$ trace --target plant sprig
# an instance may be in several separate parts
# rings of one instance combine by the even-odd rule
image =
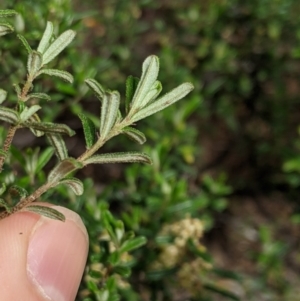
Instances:
[[[137,122],[166,108],[186,96],[194,88],[190,82],[182,84],[159,98],[163,86],[157,79],[159,71],[159,59],[154,55],[147,57],[142,66],[142,74],[140,79],[129,76],[126,83],[125,111],[123,115],[120,109],[121,98],[119,92],[106,90],[95,79],[86,79],[86,83],[100,101],[101,109],[99,116],[100,126],[97,130],[95,124],[86,116],[82,112],[79,116],[83,127],[86,145],[86,150],[76,159],[69,156],[64,140],[63,135],[73,136],[74,131],[64,124],[59,124],[41,121],[38,112],[42,107],[36,104],[32,105],[27,101],[33,98],[51,100],[50,96],[44,93],[32,93],[34,79],[43,74],[58,77],[72,83],[74,77],[66,71],[54,69],[47,69],[46,65],[54,59],[69,45],[75,36],[75,32],[71,30],[64,31],[58,38],[53,39],[53,26],[52,22],[47,22],[46,28],[37,49],[33,51],[24,36],[18,36],[28,53],[27,68],[27,79],[23,87],[15,86],[18,99],[17,108],[11,109],[0,105],[0,120],[7,122],[10,126],[0,154],[0,172],[3,165],[16,131],[20,128],[28,128],[37,136],[46,135],[50,144],[55,150],[58,162],[54,168],[50,171],[46,182],[32,193],[28,194],[21,189],[15,189],[19,194],[19,202],[11,208],[2,197],[0,204],[4,210],[0,215],[0,219],[22,210],[32,211],[55,219],[64,220],[60,213],[45,206],[30,204],[35,201],[44,193],[50,189],[59,185],[66,185],[79,195],[83,193],[83,185],[79,179],[69,176],[76,171],[90,164],[119,163],[125,163],[134,162],[151,164],[151,158],[146,154],[138,152],[122,152],[103,154],[98,154],[99,149],[108,141],[119,134],[123,134],[141,145],[146,141],[145,135],[135,128]],[[0,90],[0,99],[1,103],[5,100],[6,94],[5,90]],[[2,188],[1,193],[3,194],[6,188]]]

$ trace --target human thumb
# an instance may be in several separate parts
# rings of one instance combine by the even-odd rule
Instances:
[[[0,300],[7,301],[74,301],[81,280],[85,265],[88,251],[88,236],[85,228],[79,216],[75,213],[65,208],[56,206],[51,206],[55,209],[64,214],[66,218],[65,222],[54,220],[29,212],[18,212],[0,221]]]

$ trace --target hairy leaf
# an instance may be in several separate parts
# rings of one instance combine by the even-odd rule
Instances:
[[[65,221],[65,217],[62,213],[55,209],[54,208],[40,205],[28,205],[21,210],[23,211],[27,211],[39,214],[52,219],[61,221]]]
[[[43,54],[43,64],[47,64],[48,63],[52,60],[62,51],[71,43],[74,38],[76,34],[73,30],[68,30],[64,32],[52,43],[50,45],[45,51]]]
[[[66,125],[65,124],[61,124],[46,122],[35,122],[27,121],[22,123],[23,126],[46,133],[65,134],[70,135],[68,136],[72,136],[76,133],[73,130]]]
[[[64,141],[61,135],[59,134],[48,133],[46,135],[51,145],[54,147],[56,155],[60,161],[61,161],[67,158],[68,156],[68,154],[66,146]]]
[[[8,23],[0,23],[0,36],[1,36],[5,35],[14,31],[14,28]]]
[[[18,112],[14,111],[16,110],[11,109],[1,106],[0,107],[0,120],[13,124],[18,124],[19,122],[19,117]]]
[[[135,152],[117,152],[115,153],[111,153],[105,154],[95,155],[89,158],[84,161],[84,165],[93,164],[116,163],[129,163],[133,162],[141,163],[152,164],[151,158],[147,155],[143,153]]]
[[[8,17],[13,16],[17,14],[18,14],[18,12],[14,10],[10,9],[3,9],[5,10],[0,10],[0,17],[6,17],[4,18]]]
[[[35,122],[37,123],[41,122],[39,116],[36,114],[34,114],[27,120],[31,122]],[[40,137],[44,135],[44,132],[42,131],[36,130],[32,128],[30,128],[31,131],[35,136]]]
[[[29,95],[28,93],[26,100],[32,99],[35,98],[46,100],[48,101],[52,99],[51,98],[48,94],[44,93],[30,93]]]
[[[118,92],[116,91],[112,91],[114,92],[106,92],[103,99],[102,104],[101,112],[100,129],[100,134],[103,139],[107,136],[114,125],[117,117],[119,108],[120,100],[120,96]]]
[[[144,134],[140,131],[134,128],[131,127],[127,127],[122,129],[122,133],[124,134],[134,141],[140,144],[142,144],[146,142],[146,138]]]
[[[19,98],[21,94],[21,89],[19,85],[20,84],[13,84],[13,86],[18,97]]]
[[[126,115],[129,111],[130,107],[130,103],[132,99],[137,87],[139,82],[139,78],[131,76],[129,76],[126,81],[126,92],[125,107]]]
[[[154,102],[139,111],[133,116],[131,120],[134,122],[145,118],[155,113],[160,111],[173,104],[184,97],[191,91],[192,91],[194,87],[191,83],[184,83],[179,86],[163,96]]]
[[[81,120],[83,127],[86,144],[87,148],[91,148],[95,143],[97,139],[95,126],[91,119],[90,119],[85,115],[82,113],[78,114],[78,115]]]
[[[62,184],[67,186],[72,189],[75,194],[78,195],[82,195],[84,190],[84,188],[83,184],[79,179],[72,177],[67,177],[69,178],[64,178],[59,181],[59,184]]]
[[[7,96],[7,92],[4,90],[0,88],[0,104],[2,104],[5,100]]]
[[[53,33],[53,26],[52,22],[48,21],[47,22],[46,27],[41,40],[38,46],[37,51],[38,51],[43,54],[48,47],[50,43]]]
[[[9,193],[13,195],[17,195],[21,197],[22,198],[24,198],[28,196],[29,195],[27,191],[27,190],[22,187],[15,185],[14,185],[9,188]]]
[[[34,75],[39,71],[42,65],[42,57],[41,53],[38,52],[34,50],[33,51],[29,53],[28,58],[27,67],[29,74]]]
[[[143,64],[142,71],[142,75],[132,100],[131,110],[130,111],[134,113],[135,112],[140,108],[142,107],[142,103],[146,95],[152,87],[156,80],[158,75],[159,69],[159,60],[157,56],[152,55],[148,57],[147,57]]]
[[[161,81],[155,81],[155,82],[144,98],[140,103],[140,107],[142,108],[149,104],[150,103],[154,101],[161,92],[162,90],[162,86],[160,82]]]
[[[70,83],[73,83],[74,78],[73,77],[69,72],[61,70],[55,69],[42,69],[39,73],[38,75],[42,74],[46,74],[51,76],[55,76],[60,78]]]
[[[25,37],[20,34],[17,35],[17,36],[21,41],[26,49],[29,55],[32,51],[33,51]]]
[[[103,88],[96,80],[92,79],[86,79],[85,82],[88,86],[95,94],[100,101],[104,98],[105,92],[105,90]]]
[[[58,163],[52,170],[49,174],[48,177],[48,182],[51,183],[55,183],[59,181],[73,171],[74,171],[83,167],[83,165],[75,159],[70,157],[68,158],[63,160]]]
[[[20,114],[20,118],[22,122],[25,122],[26,121],[41,108],[39,105],[34,105],[30,107],[25,107],[21,113]]]

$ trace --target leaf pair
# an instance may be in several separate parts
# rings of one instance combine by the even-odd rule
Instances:
[[[64,32],[57,38],[52,42],[51,42],[53,34],[53,23],[48,21],[44,33],[40,42],[38,46],[37,51],[41,53],[42,57],[43,65],[47,64],[51,61],[62,51],[71,43],[74,38],[76,34],[73,30],[68,30]]]
[[[106,138],[115,124],[118,118],[117,117],[121,117],[121,114],[119,110],[120,102],[120,94],[116,91],[105,91],[103,87],[94,79],[86,79],[85,82],[94,93],[101,102],[101,109],[100,126],[100,130],[99,128],[101,138],[104,139]],[[82,121],[84,128],[85,129],[85,126],[90,127],[86,122],[82,120],[82,115],[78,117],[80,117]],[[86,133],[91,131],[89,130],[85,130]],[[86,143],[89,144],[91,143]]]
[[[28,73],[34,78],[42,74],[46,74],[51,76],[55,76],[60,78],[71,83],[73,82],[73,76],[69,72],[55,69],[42,69],[45,65],[52,61],[55,58],[71,43],[74,38],[76,34],[73,30],[68,30],[64,32],[52,42],[54,28],[52,22],[48,21],[44,32],[41,40],[36,51],[32,49],[27,41],[23,36],[19,34],[18,37],[21,41],[26,49],[28,53],[28,60],[27,65]]]
[[[126,102],[129,103],[131,97],[132,97],[131,104],[127,105],[129,112],[128,114],[132,122],[136,122],[168,107],[188,94],[193,89],[193,85],[190,83],[184,83],[158,99],[156,99],[162,90],[162,85],[157,79],[159,68],[159,60],[155,55],[150,56],[144,61],[142,69],[142,75],[140,80],[137,85],[137,80],[132,77],[128,77],[126,85]]]

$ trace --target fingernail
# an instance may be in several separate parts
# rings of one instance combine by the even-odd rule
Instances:
[[[66,222],[52,220],[42,216],[34,227],[30,238],[27,259],[27,268],[28,276],[36,287],[46,300],[61,301],[74,301],[76,296],[77,292],[82,276],[85,267],[88,249],[88,238],[86,230],[79,216],[75,213],[63,207],[54,206],[52,207],[63,213],[66,218]]]

